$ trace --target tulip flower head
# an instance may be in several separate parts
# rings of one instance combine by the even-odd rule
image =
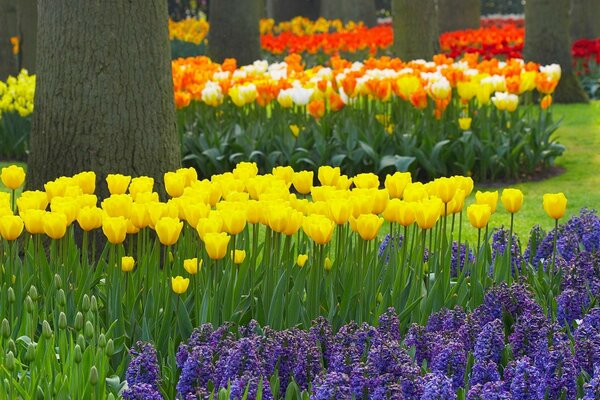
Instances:
[[[11,165],[10,166],[2,168],[0,175],[0,179],[5,186],[11,190],[15,190],[22,186],[26,175],[24,170],[21,166]]]
[[[226,256],[227,252],[227,248],[231,237],[225,232],[217,233],[213,232],[205,233],[203,240],[205,244],[206,250],[210,258],[216,260],[222,259]]]
[[[299,267],[303,267],[306,263],[308,259],[308,255],[306,254],[300,254],[297,256],[297,260],[296,262]]]
[[[180,276],[176,276],[171,278],[172,289],[175,294],[180,295],[186,292],[189,286],[189,282],[190,282],[189,278],[184,278]]]
[[[467,214],[470,222],[472,226],[478,229],[484,228],[488,223],[491,216],[491,210],[489,204],[471,204],[467,209]]]
[[[164,217],[157,222],[155,226],[155,230],[160,241],[163,245],[167,246],[171,246],[175,244],[179,238],[181,231],[183,227],[183,223],[178,218]]]
[[[523,202],[523,194],[521,190],[512,188],[507,188],[502,191],[501,200],[505,209],[510,213],[513,214],[517,212],[521,209]]]
[[[244,250],[240,250],[236,249],[231,251],[231,257],[235,265],[236,264],[242,264],[246,257],[246,251]]]
[[[124,272],[130,272],[134,269],[135,262],[134,258],[130,256],[123,256],[121,260],[121,270]]]
[[[563,217],[566,211],[567,199],[563,192],[559,193],[553,194],[543,194],[543,207],[546,213],[552,218],[557,220]]]
[[[24,228],[24,223],[21,217],[13,215],[5,215],[0,218],[0,236],[5,240],[9,241],[13,241],[17,239],[21,234]]]
[[[203,262],[202,258],[199,263],[197,258],[193,258],[191,259],[185,259],[183,262],[184,269],[191,275],[195,275],[197,274],[199,269],[201,269]]]

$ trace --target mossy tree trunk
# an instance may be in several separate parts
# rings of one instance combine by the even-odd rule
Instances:
[[[260,9],[260,2],[256,0],[218,0],[210,2],[209,15],[210,27],[208,38],[209,55],[215,62],[221,62],[227,58],[235,58],[238,62],[238,66],[250,64],[261,58],[259,29]]]
[[[573,41],[579,39],[592,39],[600,37],[600,0],[571,0],[571,12],[570,16],[571,24],[571,37]]]
[[[404,60],[424,59],[429,60],[439,51],[439,43],[437,25],[434,21],[437,21],[435,4],[434,0],[424,0],[420,1],[408,0],[392,0],[392,13],[394,33],[394,54]]]
[[[97,190],[101,196],[106,195],[105,176],[109,173],[121,173],[135,176],[146,175],[156,178],[155,189],[161,191],[164,172],[177,168],[180,164],[180,148],[177,137],[167,20],[167,2],[160,0],[78,0],[39,0],[39,6],[37,82],[28,165],[28,189],[41,189],[45,182],[63,175],[71,175],[83,170],[94,170],[97,175]]]
[[[375,0],[321,0],[321,16],[327,19],[340,19],[345,22],[353,21],[356,22],[362,22],[368,26],[373,26],[377,23],[376,16]]]
[[[35,73],[36,61],[37,33],[37,0],[17,0],[17,11],[20,37],[21,41],[21,49],[20,58],[21,68],[25,68],[31,73]]]
[[[13,53],[13,46],[10,40],[14,36],[18,36],[18,32],[16,20],[17,15],[14,0],[0,0],[0,81],[4,81],[10,75],[16,75],[18,72],[18,65],[17,58]]]
[[[571,50],[571,42],[569,32],[569,14],[570,0],[528,0],[525,7],[525,24],[526,32],[525,39],[524,56],[526,60],[535,62],[543,65],[555,63],[561,65],[562,75],[555,93],[555,101],[564,103],[587,102],[588,100],[573,70]]]
[[[438,21],[439,33],[468,29],[476,29],[480,27],[481,1],[479,0],[438,0]]]
[[[278,22],[283,21],[288,21],[297,16],[302,16],[314,20],[318,19],[320,15],[320,8],[321,0],[266,0],[266,4],[267,16]]]

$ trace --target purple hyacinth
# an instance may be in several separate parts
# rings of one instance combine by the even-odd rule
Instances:
[[[467,254],[467,248],[466,244],[460,244],[456,241],[453,241],[452,245],[451,256],[451,277],[457,277],[464,268],[466,260],[470,263],[474,263],[475,259],[473,252],[469,249]]]
[[[453,385],[452,380],[443,374],[441,373],[430,373],[425,376],[423,392],[420,398],[422,400],[451,400],[456,399],[456,394]]]
[[[567,289],[560,294],[556,299],[557,303],[557,322],[561,324],[567,324],[572,326],[574,320],[579,319],[582,317],[584,310],[589,304],[589,297],[586,291],[578,291],[571,289]]]
[[[483,384],[500,380],[497,363],[491,360],[484,360],[477,360],[473,366],[470,376],[470,380],[469,381],[471,386],[474,386],[478,384]]]
[[[415,360],[418,365],[422,365],[423,361],[430,358],[429,335],[426,330],[424,326],[416,324],[412,324],[409,328],[407,333],[405,337],[405,345],[409,347],[414,347],[415,351]]]
[[[351,384],[349,376],[343,373],[333,372],[328,372],[328,373],[318,376],[313,383],[313,392],[309,399],[314,400],[348,400],[352,399],[352,393]]]
[[[495,264],[496,258],[504,255],[509,239],[509,231],[503,228],[499,228],[495,230],[492,239],[492,260],[490,268],[490,276],[493,272],[492,268]],[[511,253],[511,261],[512,273],[514,274],[516,270],[520,271],[523,267],[524,263],[520,248],[520,243],[517,235],[513,233],[510,255]]]
[[[152,385],[145,383],[136,383],[123,391],[122,395],[125,400],[163,400],[163,397],[157,389]]]
[[[538,249],[541,245],[546,236],[546,232],[538,225],[534,225],[530,231],[528,243],[526,248],[523,254],[523,259],[528,263],[537,268],[537,263],[534,263],[534,259],[536,256]]]
[[[552,399],[556,399],[563,398],[567,400],[574,400],[576,397],[577,378],[578,372],[575,366],[575,362],[570,347],[570,342],[566,340],[555,342],[553,347],[543,356],[541,360],[536,360],[543,377],[548,397]]]
[[[213,348],[208,344],[203,344],[195,347],[192,352],[187,358],[181,370],[181,375],[176,387],[178,394],[184,398],[189,394],[196,394],[198,397],[203,398],[209,395],[205,388],[208,387],[208,383],[215,381],[214,373],[215,369],[213,362],[215,354]]]
[[[390,258],[390,254],[393,252],[397,253],[401,249],[404,240],[403,235],[400,235],[392,237],[387,233],[379,247],[378,254],[379,258],[386,256],[384,261],[386,264],[389,263]]]
[[[593,378],[584,386],[585,394],[582,400],[596,400],[600,399],[600,365],[597,365],[594,370]]]
[[[438,343],[434,348],[434,353],[432,356],[430,369],[433,372],[444,374],[452,379],[453,388],[456,389],[464,385],[464,377],[467,359],[467,355],[463,344],[455,341],[449,341],[445,343],[443,342]]]
[[[510,363],[505,370],[505,380],[508,386],[513,400],[543,400],[545,391],[544,382],[540,373],[529,357],[525,356]]]
[[[391,306],[388,310],[379,317],[377,330],[380,336],[386,338],[386,340],[400,340],[400,324],[395,309]]]
[[[525,312],[517,320],[513,327],[513,331],[509,338],[512,348],[514,356],[524,356],[535,357],[537,354],[548,346],[548,334],[550,330],[549,324],[545,316],[540,313]]]
[[[477,337],[474,350],[474,356],[477,361],[485,361],[489,360],[498,363],[504,348],[504,335],[502,322],[498,319],[495,319],[485,325],[480,333]]]
[[[510,395],[506,390],[504,381],[496,381],[494,382],[490,382],[483,384],[478,384],[472,387],[469,391],[466,398],[468,400],[509,400],[513,398]]]
[[[230,400],[240,400],[244,399],[251,400],[258,400],[262,399],[267,400],[272,400],[273,396],[271,392],[269,382],[264,378],[255,376],[252,372],[244,372],[241,376],[237,377],[231,381]],[[258,395],[259,386],[262,381],[261,394],[260,398]],[[246,397],[243,396],[247,393]]]
[[[139,341],[135,345],[130,351],[130,354],[132,358],[130,363],[126,372],[126,379],[130,387],[140,384],[147,384],[158,390],[158,383],[160,378],[160,374],[156,350],[151,344]]]
[[[331,327],[329,323],[325,318],[321,316],[311,323],[312,325],[309,331],[309,335],[312,340],[317,343],[320,348],[323,355],[325,366],[329,365],[333,343],[333,335]]]
[[[600,308],[594,308],[585,316],[575,331],[574,335],[575,343],[575,355],[578,368],[585,370],[590,375],[593,373],[595,365],[600,365]]]

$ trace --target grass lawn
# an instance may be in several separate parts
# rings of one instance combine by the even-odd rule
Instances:
[[[553,228],[553,222],[544,212],[542,206],[542,197],[544,193],[564,192],[568,199],[567,215],[565,219],[579,212],[580,208],[600,208],[600,101],[595,101],[588,105],[553,105],[555,118],[563,118],[561,126],[556,133],[559,140],[567,149],[562,157],[557,160],[556,164],[565,168],[565,172],[557,176],[541,181],[516,184],[512,186],[522,190],[525,197],[523,208],[515,217],[515,230],[523,242],[527,240],[529,231],[533,225],[538,224],[547,230]],[[492,216],[490,224],[496,226],[504,225],[508,227],[510,223],[510,215],[504,211],[500,203],[496,214]],[[476,239],[476,231],[468,227],[463,231],[466,238],[472,242]],[[497,190],[497,188],[475,187],[481,190]],[[474,196],[466,201],[467,206],[474,201]],[[0,167],[4,167],[10,163],[0,162]],[[380,233],[384,234],[388,230],[384,227]],[[6,190],[1,183],[0,190]],[[464,215],[465,223],[469,224]]]

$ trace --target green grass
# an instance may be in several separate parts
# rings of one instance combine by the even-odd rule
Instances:
[[[568,199],[567,214],[563,221],[573,215],[579,213],[580,208],[600,208],[600,101],[595,101],[588,105],[554,105],[554,114],[556,118],[563,118],[561,125],[555,134],[558,139],[566,148],[564,155],[556,160],[556,165],[565,168],[565,173],[542,181],[522,183],[511,185],[522,190],[525,198],[523,208],[514,218],[515,232],[525,241],[533,224],[540,224],[545,230],[553,229],[553,222],[544,212],[542,206],[542,197],[544,193],[564,192]],[[504,225],[508,227],[510,223],[510,215],[504,211],[500,203],[497,211],[490,221],[491,226],[497,226]],[[472,242],[476,239],[476,231],[467,226],[463,232],[465,238]],[[489,187],[479,187],[474,190],[500,190],[503,188]],[[474,201],[472,195],[466,202],[466,206]],[[0,162],[0,168],[10,164],[5,162]],[[6,190],[1,183],[0,190]],[[388,230],[384,228],[382,233]]]

